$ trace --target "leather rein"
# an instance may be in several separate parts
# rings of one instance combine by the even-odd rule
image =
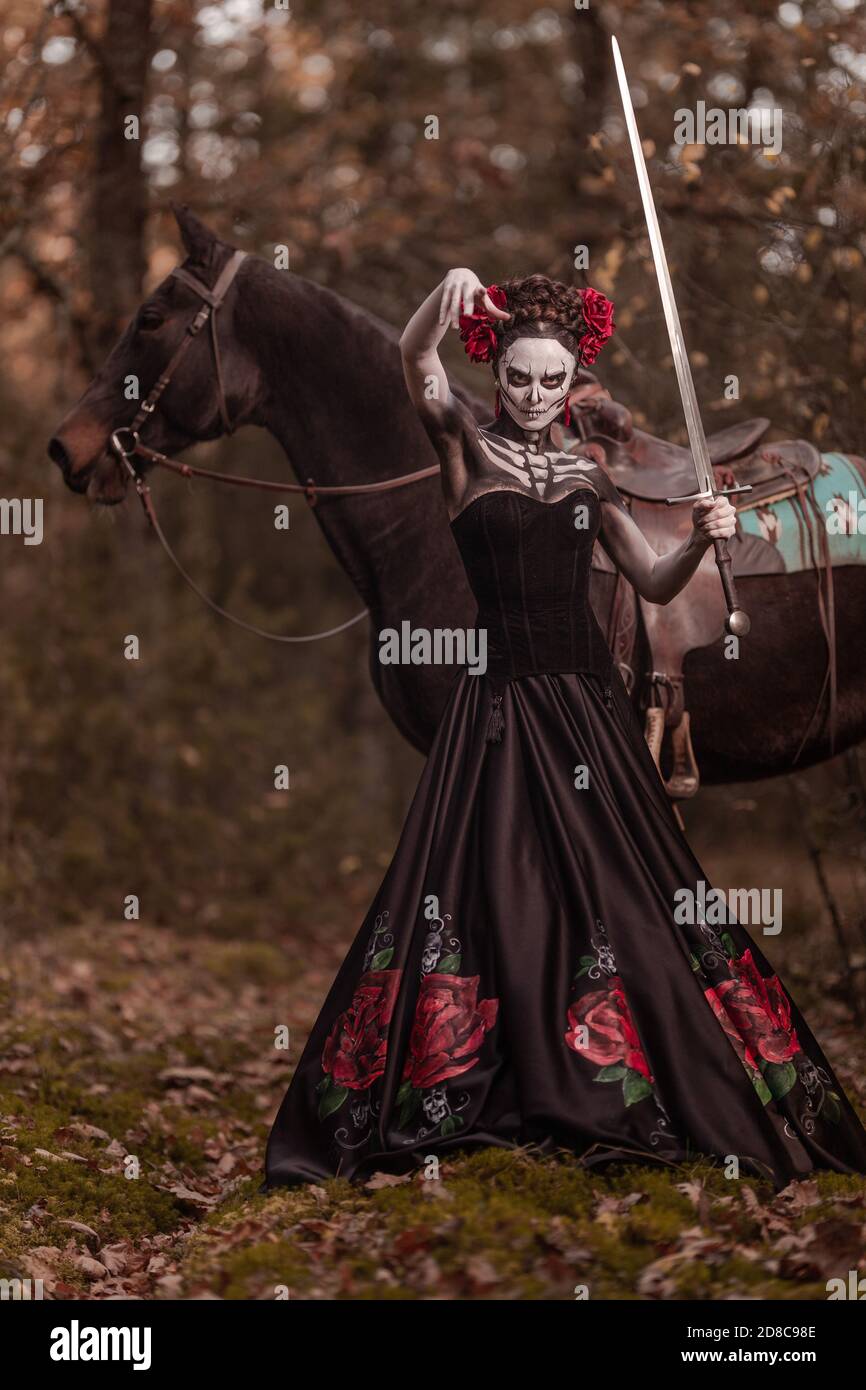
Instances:
[[[311,477],[304,483],[282,483],[222,473],[178,461],[143,444],[140,437],[143,426],[152,415],[191,343],[206,324],[210,325],[220,417],[225,434],[231,435],[235,428],[228,411],[217,330],[217,313],[247,253],[236,250],[226,263],[212,290],[181,266],[170,272],[194,291],[203,301],[202,306],[188,324],[180,343],[129,425],[115,430],[110,437],[109,448],[131,477],[148,521],[168,557],[186,583],[213,612],[254,635],[285,643],[300,643],[316,641],[344,631],[365,617],[369,610],[365,608],[346,621],[327,630],[305,635],[285,635],[268,632],[229,613],[206,595],[184,568],[168,541],[158,519],[151,490],[136,461],[161,467],[188,479],[200,478],[220,483],[270,492],[303,494],[312,508],[320,498],[382,492],[402,487],[438,474],[439,466],[435,465],[396,478],[365,484],[317,485]]]

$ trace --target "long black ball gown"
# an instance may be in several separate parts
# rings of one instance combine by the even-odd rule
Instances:
[[[451,524],[488,636],[487,674],[458,673],[391,865],[321,1011],[271,1131],[266,1157],[266,1186],[408,1170],[432,1154],[489,1145],[566,1149],[590,1165],[614,1158],[677,1162],[701,1156],[739,1157],[741,1169],[782,1185],[819,1169],[866,1173],[866,1134],[813,1035],[758,948],[740,925],[678,924],[674,893],[706,879],[676,823],[635,714],[589,604],[590,562],[602,506],[595,492],[582,486],[553,504],[509,488],[483,492]],[[575,506],[589,506],[589,524],[576,530]]]

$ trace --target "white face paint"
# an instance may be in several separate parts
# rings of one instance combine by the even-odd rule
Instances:
[[[551,424],[563,408],[577,367],[576,357],[554,338],[538,337],[523,337],[515,340],[503,353],[496,367],[502,404],[519,426],[525,431],[539,431]]]

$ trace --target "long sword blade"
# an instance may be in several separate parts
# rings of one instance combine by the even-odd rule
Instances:
[[[618,83],[643,206],[664,314],[674,362],[699,489],[703,494],[714,495],[715,487],[707,443],[700,415],[689,362],[659,226],[644,156],[626,75],[617,39],[612,35],[613,55]]]
[[[647,226],[652,252],[696,473],[700,496],[716,496],[716,491],[706,438],[700,416],[690,367],[654,204],[651,188],[624,67],[617,39],[612,35],[612,45],[615,68]],[[732,563],[726,541],[714,538],[713,546],[728,610],[727,630],[738,636],[745,636],[750,628],[750,619],[739,607],[734,584]]]

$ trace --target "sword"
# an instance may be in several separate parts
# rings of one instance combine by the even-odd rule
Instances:
[[[719,489],[715,485],[707,443],[698,407],[694,385],[655,208],[647,170],[625,71],[617,39],[611,36],[615,69],[640,191],[666,324],[682,402],[699,491],[689,496],[666,499],[667,505],[718,496],[751,491],[749,484]],[[713,544],[728,613],[726,629],[735,636],[744,636],[750,631],[750,618],[738,605],[733,578],[731,557],[725,539],[714,539]]]

